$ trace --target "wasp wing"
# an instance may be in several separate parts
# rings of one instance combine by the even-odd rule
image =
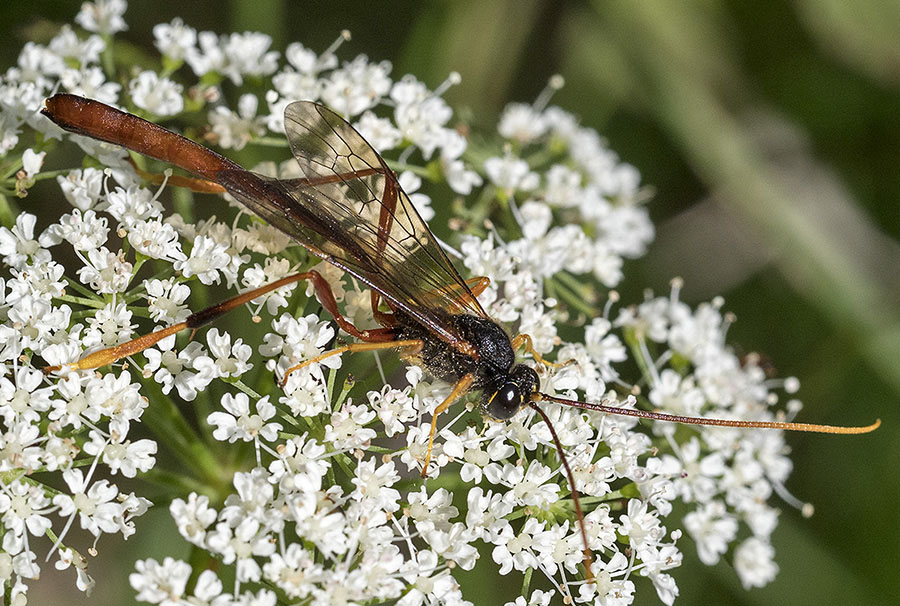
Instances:
[[[377,291],[395,306],[433,330],[445,341],[458,344],[464,341],[457,333],[449,317],[464,312],[486,317],[485,312],[444,252],[382,158],[348,122],[324,106],[311,102],[294,102],[285,110],[285,125],[289,143],[305,178],[286,181],[263,179],[253,187],[268,191],[247,191],[247,182],[238,175],[219,174],[217,179],[246,205],[272,224],[293,237],[315,254],[347,271]]]

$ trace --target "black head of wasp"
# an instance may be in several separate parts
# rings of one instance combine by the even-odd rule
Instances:
[[[509,336],[483,309],[476,297],[488,284],[486,277],[464,281],[413,206],[385,161],[345,119],[319,104],[301,101],[290,104],[285,111],[286,136],[305,177],[279,181],[247,171],[228,159],[169,130],[99,102],[65,93],[47,99],[42,113],[67,131],[112,143],[177,166],[198,176],[201,180],[183,178],[178,182],[205,191],[225,191],[318,257],[328,261],[370,287],[372,312],[381,329],[359,330],[341,314],[326,280],[316,271],[297,273],[190,315],[187,320],[113,347],[91,353],[65,367],[73,371],[97,368],[146,349],[166,337],[184,329],[194,330],[232,309],[287,284],[305,279],[313,283],[320,302],[344,331],[359,340],[297,364],[289,372],[339,353],[398,348],[403,356],[419,363],[436,377],[453,383],[451,394],[434,410],[423,474],[427,474],[438,415],[468,392],[482,391],[482,412],[496,420],[510,419],[525,407],[532,407],[547,424],[568,477],[584,547],[585,576],[592,579],[591,555],[577,489],[560,441],[539,401],[549,401],[603,413],[690,424],[848,434],[864,433],[878,428],[878,422],[866,427],[840,427],[799,423],[750,421],[687,417],[558,398],[540,392],[540,377],[531,367],[516,363],[516,351],[524,347],[538,363],[546,363],[534,349],[528,335]],[[60,371],[60,367],[47,367],[46,372]],[[380,309],[382,299],[390,311]]]

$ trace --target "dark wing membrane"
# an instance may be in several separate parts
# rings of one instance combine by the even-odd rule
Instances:
[[[264,178],[255,186],[269,191],[245,191],[249,184],[237,176],[219,175],[220,182],[260,216],[290,235],[313,252],[357,277],[415,319],[436,331],[446,342],[462,343],[450,321],[450,316],[464,312],[487,316],[399,185],[396,178],[379,155],[348,122],[327,108],[312,102],[294,102],[285,110],[285,123],[288,140],[304,174],[303,180],[279,181]],[[275,205],[258,201],[272,202],[274,198],[281,198]]]

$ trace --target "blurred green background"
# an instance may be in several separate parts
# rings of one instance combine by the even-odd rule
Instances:
[[[764,352],[782,375],[802,379],[803,421],[863,425],[880,416],[885,425],[873,435],[861,437],[789,436],[796,468],[787,486],[796,496],[817,506],[811,520],[785,505],[774,539],[781,573],[768,588],[744,592],[726,562],[710,569],[699,564],[689,538],[681,540],[687,562],[676,572],[681,604],[894,604],[900,560],[900,525],[896,513],[900,489],[900,209],[900,3],[888,0],[853,3],[840,0],[569,2],[502,1],[306,3],[270,0],[220,2],[132,2],[126,17],[131,30],[119,36],[150,50],[152,25],[179,16],[194,29],[220,32],[258,30],[273,36],[278,51],[294,40],[320,52],[346,27],[354,37],[340,52],[346,60],[360,53],[394,62],[394,77],[410,72],[434,87],[455,69],[464,81],[444,95],[455,108],[470,108],[478,124],[491,126],[507,101],[532,101],[552,74],[562,73],[567,85],[552,100],[604,134],[623,159],[637,166],[656,195],[650,206],[659,233],[648,257],[627,265],[623,301],[639,301],[645,288],[667,293],[672,276],[685,278],[684,299],[693,304],[721,294],[738,319],[728,337],[743,352]],[[90,569],[99,582],[92,604],[131,603],[127,579],[134,557],[173,552],[158,539],[168,534],[166,511],[138,520],[138,534],[124,546],[105,539]],[[22,44],[54,24],[72,23],[79,2],[6,3],[0,31],[0,66],[12,65]],[[29,594],[33,604],[88,602],[72,588],[72,573],[50,571]],[[465,581],[479,606],[515,599],[518,582],[484,586],[478,573],[494,566],[488,556]],[[658,604],[651,586],[638,581],[638,604]]]

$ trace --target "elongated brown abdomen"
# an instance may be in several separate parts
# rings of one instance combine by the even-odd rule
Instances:
[[[213,151],[169,130],[131,114],[123,112],[100,102],[70,94],[57,94],[45,100],[45,107],[41,113],[66,130],[131,149],[139,153],[179,167],[206,179],[216,181],[217,173],[222,170],[243,170],[239,165]]]

